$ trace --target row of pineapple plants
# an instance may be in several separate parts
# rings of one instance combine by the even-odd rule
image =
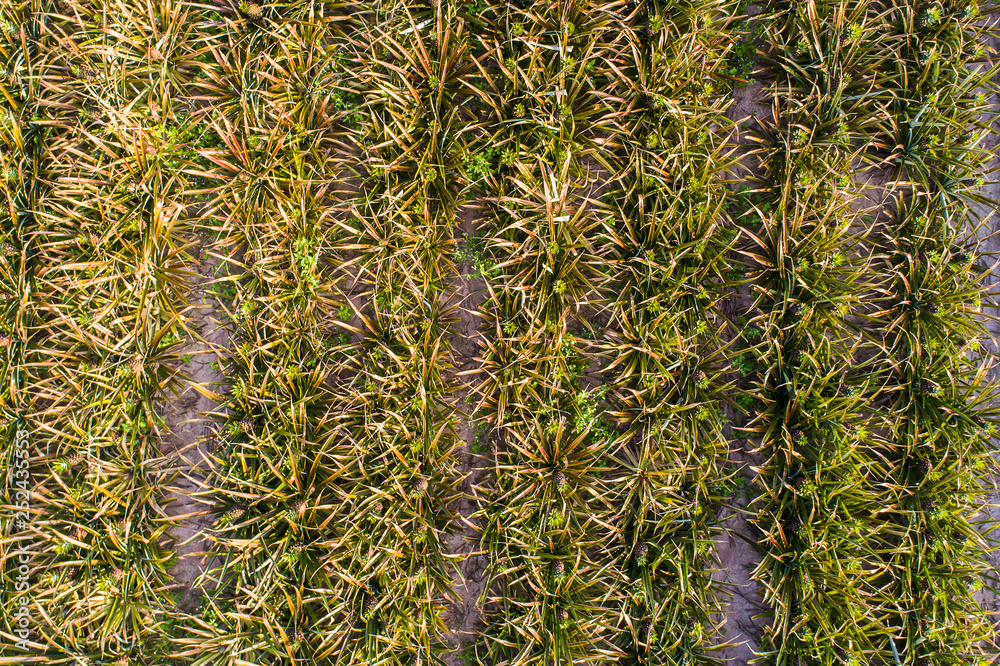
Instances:
[[[775,123],[764,130],[765,174],[775,184],[776,222],[766,217],[754,257],[777,294],[765,333],[775,351],[760,390],[771,397],[771,408],[758,423],[773,489],[766,492],[762,525],[765,559],[758,571],[776,613],[768,636],[774,661],[819,662],[953,663],[982,654],[986,633],[973,594],[980,584],[961,579],[982,570],[984,550],[973,518],[987,474],[987,441],[972,427],[991,388],[973,355],[981,328],[971,307],[981,289],[972,269],[976,220],[968,204],[983,200],[973,189],[985,156],[976,150],[983,100],[972,94],[985,78],[965,65],[980,50],[975,5],[944,7],[939,3],[887,8],[866,3],[830,3],[780,8],[770,25],[768,51],[775,73]],[[889,203],[860,218],[849,208],[852,185],[839,176],[866,163],[890,174]]]
[[[3,387],[0,391],[0,468],[3,480],[3,514],[0,535],[0,563],[4,585],[0,595],[1,631],[5,645],[25,648],[31,637],[28,625],[31,601],[26,591],[30,580],[28,569],[20,570],[20,553],[28,549],[28,524],[33,470],[30,465],[33,451],[23,436],[32,402],[29,391],[30,378],[23,370],[32,315],[31,300],[36,263],[32,259],[30,223],[38,192],[33,186],[36,174],[42,169],[41,133],[29,117],[22,117],[18,105],[7,100],[0,107],[0,186],[2,190],[0,257],[0,295],[3,311],[0,327],[0,352],[3,364]],[[0,19],[0,56],[4,58],[1,85],[6,90],[15,64],[27,62],[17,58],[22,46],[15,15],[5,14]],[[8,647],[0,648],[0,656],[7,656]]]
[[[216,512],[214,565],[203,577],[211,602],[193,622],[183,653],[199,664],[253,659],[257,663],[439,663],[446,651],[444,616],[455,570],[446,540],[454,530],[456,428],[451,403],[455,382],[449,370],[451,248],[465,167],[461,132],[471,119],[462,110],[466,60],[462,24],[451,14],[388,4],[358,12],[333,4],[317,6],[311,16],[269,14],[249,3],[225,18],[225,32],[209,26],[211,55],[202,109],[225,145],[203,153],[213,164],[212,205],[203,218],[206,226],[216,224],[224,248],[242,258],[228,279],[235,287],[232,347],[225,364],[228,385],[204,496]],[[231,90],[248,82],[260,97],[233,99]]]
[[[887,592],[886,641],[876,646],[884,660],[915,664],[977,663],[993,658],[992,632],[978,593],[989,570],[983,533],[992,523],[980,512],[994,479],[991,455],[995,410],[989,399],[994,390],[988,363],[979,348],[985,332],[980,307],[985,294],[977,252],[985,202],[979,189],[989,154],[980,145],[989,131],[986,101],[991,71],[984,61],[987,36],[976,2],[907,3],[890,8],[884,15],[882,49],[887,55],[879,70],[883,91],[874,102],[883,109],[872,152],[892,178],[878,224],[876,269],[884,276],[877,285],[878,309],[872,313],[872,336],[879,346],[878,405],[884,442],[873,474],[879,479],[879,519],[884,522],[881,544],[885,564],[876,584]]]
[[[216,436],[207,446],[204,502],[216,520],[209,532],[215,542],[204,575],[196,582],[205,592],[205,603],[180,638],[180,653],[195,663],[280,663],[338,653],[340,636],[331,628],[352,622],[365,601],[348,594],[341,603],[317,591],[338,586],[333,570],[338,534],[328,529],[345,502],[333,480],[342,460],[350,460],[354,449],[338,433],[336,407],[327,383],[338,372],[333,353],[337,333],[328,326],[337,282],[331,265],[339,247],[329,238],[335,222],[327,212],[326,195],[333,197],[333,150],[344,133],[343,111],[329,100],[336,91],[332,54],[337,45],[336,14],[314,22],[294,18],[279,28],[258,4],[244,3],[190,16],[205,51],[189,94],[197,103],[193,112],[215,137],[198,153],[206,161],[204,194],[209,201],[198,222],[217,239],[218,295],[233,297],[226,306],[230,341],[218,364],[226,378],[219,388]]]
[[[489,145],[496,147],[495,169],[484,184],[488,214],[482,223],[489,260],[480,416],[488,433],[490,474],[478,488],[483,550],[489,561],[482,635],[477,644],[477,658],[488,663],[711,663],[718,636],[719,591],[712,580],[714,494],[728,449],[721,424],[721,350],[715,332],[722,322],[714,308],[727,280],[725,252],[733,238],[724,226],[723,137],[707,129],[722,120],[721,85],[689,83],[700,76],[709,79],[728,48],[728,4],[711,2],[682,10],[650,3],[630,13],[558,4],[539,14],[514,7],[493,7],[485,14],[486,32],[502,35],[482,41],[483,57],[497,66],[484,97],[491,113]],[[607,181],[601,203],[595,180]]]
[[[991,440],[997,408],[989,403],[993,384],[988,365],[978,353],[983,327],[975,318],[984,289],[970,259],[977,242],[969,229],[977,218],[956,206],[941,207],[938,197],[915,188],[894,200],[891,217],[886,220],[879,263],[887,278],[879,287],[881,307],[873,318],[881,343],[878,407],[883,443],[872,469],[877,485],[878,519],[883,522],[882,552],[885,563],[876,583],[889,597],[884,623],[891,633],[879,648],[885,658],[896,654],[903,663],[926,664],[976,663],[990,659],[992,630],[978,592],[989,574],[988,547],[982,532],[989,530],[993,521],[980,511],[995,482]]]
[[[161,16],[124,16],[103,5],[81,13],[47,3],[25,2],[4,6],[4,144],[11,149],[6,174],[5,224],[22,281],[13,309],[11,343],[20,354],[10,387],[18,406],[18,425],[29,431],[30,491],[27,525],[4,520],[4,577],[28,568],[29,622],[28,651],[53,663],[129,662],[133,659],[162,655],[167,648],[158,635],[170,627],[170,552],[164,501],[169,462],[158,452],[165,429],[158,405],[172,387],[171,349],[180,339],[185,294],[179,194],[184,185],[175,173],[164,131],[170,122],[169,90],[139,71],[152,46],[147,40]],[[25,656],[24,646],[4,641],[3,657]],[[4,599],[5,636],[13,625],[10,595]]]
[[[626,664],[722,664],[721,650],[727,646],[728,618],[724,615],[729,593],[719,581],[714,541],[725,531],[717,519],[727,478],[735,473],[728,464],[731,432],[727,426],[732,407],[725,335],[729,323],[721,308],[736,280],[731,255],[737,233],[728,213],[729,192],[725,180],[733,166],[729,142],[734,128],[726,118],[729,84],[718,72],[733,44],[735,5],[722,0],[681,7],[666,3],[649,3],[634,17],[612,65],[631,76],[612,79],[605,98],[621,110],[614,127],[615,159],[601,208],[601,243],[610,266],[606,286],[610,334],[601,340],[600,353],[609,361],[606,373],[618,433],[611,459],[614,510],[610,518],[620,545],[613,553],[620,587],[614,641]]]
[[[366,106],[367,120],[353,138],[364,181],[344,231],[354,240],[355,276],[369,307],[357,309],[363,335],[350,379],[341,394],[349,431],[363,447],[358,463],[365,480],[357,483],[351,494],[375,502],[371,533],[377,537],[376,556],[383,564],[378,576],[365,572],[378,597],[370,615],[368,630],[385,635],[384,646],[368,651],[370,662],[409,664],[440,663],[452,648],[447,642],[446,612],[454,600],[458,556],[452,552],[453,536],[461,527],[454,503],[458,500],[456,380],[450,345],[457,313],[453,290],[457,272],[451,259],[468,181],[465,133],[474,120],[467,84],[472,65],[467,52],[468,29],[453,7],[414,7],[400,1],[378,9],[368,20],[354,47],[357,70],[368,83],[356,93]]]
[[[603,555],[609,548],[606,460],[607,435],[598,432],[596,418],[600,400],[578,377],[589,363],[577,323],[580,309],[593,299],[600,268],[594,241],[597,221],[581,190],[587,186],[585,163],[595,153],[594,132],[601,111],[593,92],[607,53],[594,37],[609,18],[567,2],[532,11],[513,5],[493,6],[480,18],[483,37],[476,46],[485,78],[482,99],[487,115],[480,141],[496,150],[481,186],[484,207],[478,225],[492,267],[486,274],[477,419],[489,442],[484,477],[475,489],[480,508],[476,515],[487,569],[481,600],[481,629],[475,645],[476,662],[500,664],[590,663],[610,659],[615,652],[608,633],[615,570]]]
[[[772,76],[773,117],[762,121],[758,136],[764,210],[758,210],[760,225],[747,231],[754,296],[752,325],[763,332],[756,352],[761,370],[756,392],[762,406],[748,428],[758,444],[758,496],[752,505],[763,558],[754,572],[770,614],[758,652],[764,663],[801,665],[865,662],[879,646],[885,597],[872,580],[883,566],[877,547],[879,525],[868,510],[877,494],[871,478],[862,473],[878,457],[866,396],[874,371],[856,329],[864,295],[873,288],[866,250],[868,230],[858,209],[864,205],[857,186],[848,175],[863,153],[875,120],[868,106],[869,82],[880,64],[880,49],[851,35],[873,10],[864,1],[783,6],[768,17],[767,70]]]

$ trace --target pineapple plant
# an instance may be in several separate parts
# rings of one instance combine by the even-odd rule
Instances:
[[[552,483],[558,493],[564,493],[568,488],[568,480],[564,472],[560,471],[556,471],[552,476]]]
[[[380,600],[375,595],[367,595],[364,600],[362,618],[367,621],[369,621],[374,618]]]
[[[235,504],[225,511],[224,518],[230,524],[235,522],[242,518],[246,513],[247,508],[245,504]]]
[[[414,480],[413,485],[413,495],[416,496],[426,494],[429,486],[428,479],[422,476],[419,476]]]
[[[241,0],[238,4],[238,9],[248,20],[256,22],[263,18],[263,12],[261,6],[257,3],[246,0]]]
[[[647,563],[649,551],[648,545],[643,541],[638,541],[633,548],[633,553],[636,565],[641,567]]]
[[[142,374],[144,366],[144,358],[140,355],[135,355],[128,360],[126,364],[131,373],[137,376]]]

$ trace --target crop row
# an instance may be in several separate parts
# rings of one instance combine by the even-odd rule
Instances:
[[[757,393],[766,406],[751,425],[762,446],[757,524],[767,551],[757,573],[774,613],[766,638],[775,662],[837,663],[882,660],[887,663],[957,663],[981,656],[987,634],[975,593],[985,566],[975,513],[986,483],[985,370],[974,357],[983,328],[976,320],[982,288],[970,258],[976,235],[976,175],[987,156],[977,146],[984,128],[977,119],[985,101],[976,95],[984,74],[967,67],[981,39],[975,5],[883,6],[864,2],[782,7],[769,16],[768,47],[775,99],[774,119],[759,131],[765,185],[756,193],[757,228],[748,230],[759,293],[754,305],[766,343],[757,354],[765,369]],[[863,185],[843,176],[851,169],[887,175],[887,202],[865,208]]]
[[[30,586],[28,646],[49,660],[127,659],[131,651],[163,647],[156,632],[167,620],[170,551],[163,546],[167,524],[161,504],[167,461],[159,454],[161,418],[155,403],[172,384],[171,349],[180,339],[179,316],[186,302],[180,229],[182,185],[157,150],[164,137],[147,129],[147,120],[133,105],[143,99],[148,114],[162,102],[166,92],[136,72],[145,55],[135,38],[151,28],[152,16],[125,26],[114,16],[70,18],[23,5],[4,17],[3,52],[7,77],[0,138],[3,148],[4,315],[6,360],[4,390],[5,427],[29,432],[28,467],[15,472],[12,435],[4,452],[4,504],[13,507],[28,481],[27,515],[3,517],[4,608],[15,608],[14,578],[27,567]],[[97,71],[81,46],[102,32],[116,74]],[[16,628],[25,626],[6,614],[3,631],[13,647]]]
[[[496,63],[485,100],[490,113],[488,142],[500,159],[484,186],[489,214],[480,233],[484,253],[488,342],[484,356],[479,417],[489,438],[488,477],[478,490],[484,547],[490,562],[483,631],[475,652],[480,663],[716,663],[721,592],[712,579],[715,491],[728,450],[721,423],[722,364],[717,332],[723,321],[715,306],[728,278],[726,252],[733,239],[725,230],[723,133],[711,128],[725,124],[722,88],[694,82],[711,80],[732,43],[725,30],[732,7],[708,1],[685,8],[648,4],[638,9],[556,5],[541,13],[508,6],[492,15],[482,49]]]
[[[450,404],[454,384],[447,335],[453,317],[449,281],[455,270],[449,260],[458,198],[452,141],[461,117],[454,89],[463,72],[461,31],[449,23],[425,31],[426,16],[376,10],[350,14],[334,7],[328,16],[285,20],[278,33],[261,23],[226,20],[227,30],[213,32],[202,107],[223,145],[202,152],[222,175],[208,192],[214,202],[203,214],[206,226],[215,225],[234,271],[233,345],[225,366],[229,392],[206,486],[222,520],[216,525],[216,562],[201,582],[213,590],[186,652],[198,663],[253,659],[256,663],[416,663],[436,661],[443,652],[445,602],[451,595],[453,569],[445,539],[454,529],[456,427]],[[256,108],[227,103],[233,90],[266,92],[277,103]]]

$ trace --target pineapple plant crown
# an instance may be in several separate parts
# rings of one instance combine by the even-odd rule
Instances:
[[[959,11],[958,15],[961,20],[969,20],[978,16],[979,10],[977,2],[971,2]]]
[[[228,509],[224,514],[224,518],[229,522],[233,522],[243,517],[246,512],[246,506],[242,504],[237,504]]]
[[[249,2],[246,0],[240,0],[238,7],[239,11],[251,21],[259,21],[263,16],[263,11],[260,5],[254,2]]]
[[[371,619],[374,615],[380,600],[374,595],[370,595],[365,598],[363,605],[363,618],[367,620]]]
[[[697,370],[694,376],[694,379],[696,387],[701,388],[706,388],[709,382],[707,374],[702,370]]]
[[[142,371],[143,365],[143,360],[141,356],[137,355],[127,361],[127,366],[133,373],[138,374]]]
[[[796,534],[802,529],[803,523],[797,515],[789,519],[785,526],[787,531],[791,534]]]

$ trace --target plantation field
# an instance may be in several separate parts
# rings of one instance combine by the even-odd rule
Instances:
[[[996,5],[968,0],[771,0],[452,1],[0,0],[0,345],[3,373],[0,385],[0,664],[537,665],[987,666],[997,661],[997,383],[998,125]]]

